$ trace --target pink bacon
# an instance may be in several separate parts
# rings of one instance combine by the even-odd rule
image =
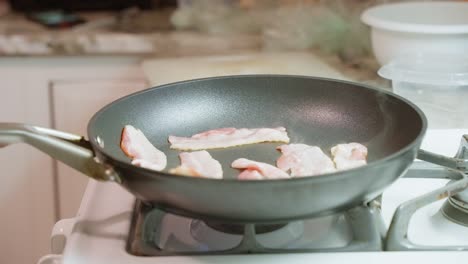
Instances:
[[[217,179],[222,179],[223,175],[222,167],[220,163],[216,160],[206,151],[197,151],[195,152],[183,152],[179,154],[181,165],[175,168],[170,170],[170,173],[181,175],[189,176],[210,178]]]
[[[261,128],[251,129],[243,128],[239,129],[233,128],[224,128],[206,131],[201,133],[196,134],[191,137],[187,137],[169,136],[168,140],[171,144],[171,149],[188,150],[196,150],[220,148],[224,148],[249,144],[265,142],[281,142],[288,143],[290,140],[284,127],[280,127],[276,128]]]
[[[151,143],[139,129],[137,129],[130,125],[126,125],[122,131],[120,146],[123,151],[128,157],[132,158],[132,164],[136,166],[142,167],[153,170],[160,171],[166,167],[167,163],[167,159],[166,155],[151,144]]]
[[[361,144],[352,142],[352,143],[343,144],[339,144],[331,148],[331,152],[333,156],[333,160],[338,170],[343,170],[350,169],[366,165],[367,163],[366,159],[368,152],[367,148]]]
[[[311,146],[304,144],[291,144],[287,145],[283,145],[276,148],[283,153],[277,161],[277,167],[284,171],[289,171],[292,177],[317,175],[335,172],[336,170],[332,161],[318,146]]]
[[[243,180],[253,180],[274,179],[286,179],[291,177],[287,173],[281,170],[276,167],[266,163],[249,160],[244,158],[241,158],[234,161],[231,165],[233,168],[240,169],[244,170],[238,175],[238,179]]]

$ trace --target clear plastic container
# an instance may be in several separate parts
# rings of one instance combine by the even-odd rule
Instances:
[[[419,55],[415,56],[404,56],[393,60],[378,71],[379,75],[392,81],[392,86],[393,92],[408,99],[417,105],[425,113],[428,120],[428,124],[430,128],[468,128],[468,56],[456,56],[447,54],[443,55]]]

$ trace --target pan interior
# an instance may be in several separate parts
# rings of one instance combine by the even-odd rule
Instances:
[[[123,98],[109,105],[95,115],[91,121],[88,128],[90,139],[95,145],[100,145],[98,149],[114,159],[129,163],[129,160],[120,149],[119,145],[122,128],[128,124],[140,129],[154,145],[168,156],[168,165],[166,170],[179,165],[178,151],[169,149],[168,135],[189,136],[206,130],[226,127],[247,128],[273,127],[284,126],[287,130],[292,143],[302,143],[319,146],[330,156],[330,148],[338,143],[360,142],[369,148],[368,162],[374,162],[396,152],[409,144],[418,137],[424,125],[423,117],[415,108],[404,101],[388,93],[351,83],[310,77],[286,76],[236,76],[204,79],[177,83],[149,89]],[[224,178],[234,178],[239,172],[229,167],[232,161],[241,157],[274,164],[280,153],[274,149],[279,143],[264,143],[225,149],[209,150],[210,154],[223,165]],[[98,137],[101,144],[97,144]]]

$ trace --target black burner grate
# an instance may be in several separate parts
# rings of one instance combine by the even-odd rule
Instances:
[[[173,215],[156,208],[152,208],[137,200],[135,207],[130,234],[127,245],[127,250],[130,254],[142,256],[196,255],[209,255],[259,253],[292,253],[315,252],[378,251],[382,250],[382,243],[385,230],[378,206],[379,202],[375,201],[366,206],[360,206],[338,215],[303,220],[292,223],[263,227],[262,232],[256,232],[255,224],[244,224],[241,229],[243,234],[222,233],[218,228],[212,228],[211,222],[202,226],[212,230],[215,241],[207,241],[197,240],[193,232],[181,230],[184,225],[193,227],[203,225],[201,221]],[[309,243],[307,236],[312,233],[320,236],[316,238],[318,243]],[[163,228],[172,221],[174,231],[170,234]],[[284,239],[288,240],[286,244],[275,243]],[[314,226],[315,230],[310,230],[309,225]],[[236,225],[237,232],[241,227]],[[229,245],[221,247],[223,243]],[[182,231],[182,237],[178,237]],[[291,235],[291,239],[285,238]],[[196,240],[196,244],[191,243]],[[267,231],[271,231],[269,235]],[[343,238],[347,238],[346,242]]]

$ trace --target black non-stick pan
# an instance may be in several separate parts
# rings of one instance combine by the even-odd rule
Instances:
[[[254,222],[283,222],[310,216],[324,215],[344,210],[374,199],[388,186],[403,174],[416,157],[426,128],[426,121],[422,112],[411,103],[388,92],[351,82],[300,76],[251,75],[210,78],[181,82],[148,89],[117,100],[96,113],[88,125],[89,142],[81,137],[57,131],[20,124],[0,124],[0,144],[4,145],[20,141],[31,144],[95,179],[116,181],[141,200],[168,211],[203,219],[241,223]],[[237,171],[229,167],[232,161],[242,157],[274,164],[280,153],[274,149],[278,144],[266,143],[209,151],[213,157],[223,163],[224,179],[220,180],[170,175],[167,171],[157,172],[133,166],[119,147],[122,128],[128,124],[141,129],[155,146],[168,155],[168,169],[179,165],[178,151],[169,149],[168,135],[187,136],[206,130],[225,127],[248,128],[272,127],[285,126],[292,142],[320,146],[326,153],[335,144],[349,142],[360,142],[369,148],[368,165],[356,169],[318,176],[281,180],[241,181],[236,179]]]

